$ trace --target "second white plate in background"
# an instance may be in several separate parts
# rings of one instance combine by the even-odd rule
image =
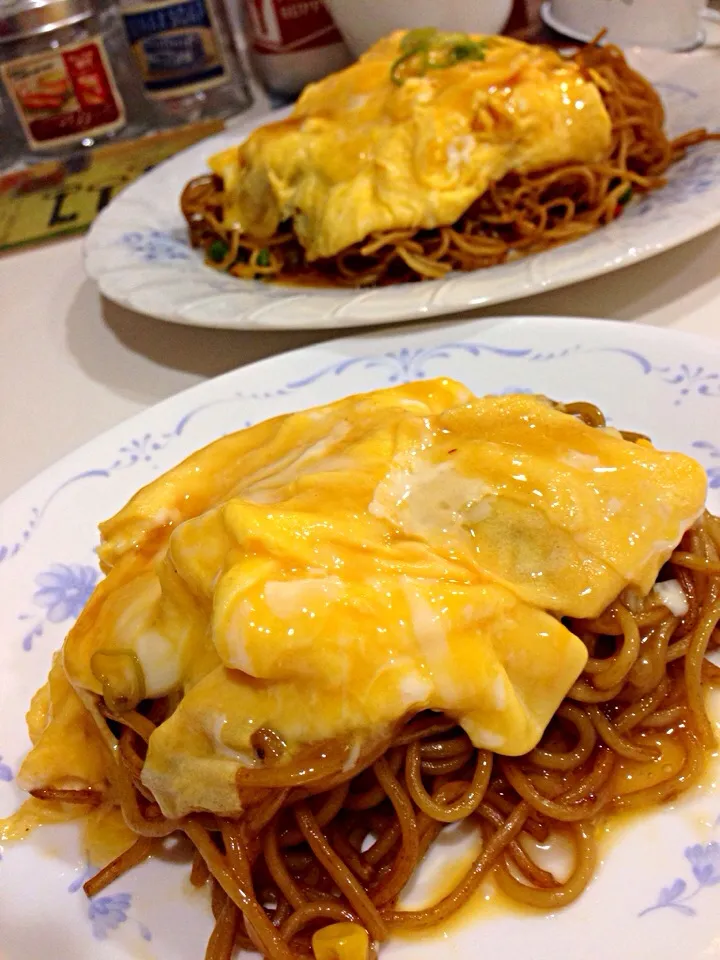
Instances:
[[[190,248],[185,222],[179,210],[179,196],[186,181],[205,172],[208,155],[242,140],[260,123],[281,118],[281,113],[243,124],[192,147],[165,162],[122,192],[97,218],[86,240],[86,269],[106,297],[138,312],[183,324],[240,329],[323,329],[381,324],[442,315],[516,299],[606,273],[658,254],[720,225],[720,142],[700,145],[669,171],[667,187],[630,204],[619,220],[578,241],[489,269],[453,274],[441,280],[365,290],[302,288],[242,280],[204,266],[202,254]],[[655,84],[666,104],[669,132],[674,135],[699,126],[720,127],[717,101],[719,66],[712,50],[680,55],[634,48],[627,52],[629,61]]]

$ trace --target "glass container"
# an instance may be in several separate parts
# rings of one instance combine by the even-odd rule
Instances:
[[[140,3],[122,0],[120,8],[128,41],[147,95],[153,101],[162,126],[186,123],[213,118],[226,118],[247,109],[252,102],[244,70],[234,47],[231,27],[221,0],[152,0]]]
[[[0,84],[7,135],[3,137],[3,152],[18,149],[25,160],[51,156],[61,156],[119,137],[132,137],[143,133],[153,123],[152,108],[143,95],[143,88],[132,63],[121,20],[116,9],[108,5],[99,5],[92,0],[17,0],[0,6]]]

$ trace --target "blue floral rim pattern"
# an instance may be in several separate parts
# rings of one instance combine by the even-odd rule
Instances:
[[[666,887],[662,888],[655,903],[641,911],[638,916],[643,917],[655,911],[662,910],[674,911],[686,917],[693,917],[697,915],[697,907],[689,905],[701,892],[720,884],[720,842],[714,840],[704,844],[698,843],[685,848],[684,857],[691,870],[694,886],[690,887],[687,881],[682,877],[677,877]],[[716,828],[720,823],[719,817],[715,824]]]
[[[237,393],[227,399],[259,400],[286,395],[317,383],[325,378],[339,377],[351,368],[380,369],[386,372],[386,383],[390,385],[428,376],[427,364],[448,359],[459,352],[476,357],[489,354],[531,363],[548,363],[581,354],[603,353],[624,356],[637,365],[642,375],[656,377],[674,389],[674,405],[679,406],[690,396],[711,399],[720,399],[720,371],[681,363],[674,365],[657,365],[640,352],[620,347],[586,347],[581,344],[575,344],[560,351],[543,353],[528,347],[508,348],[480,342],[458,341],[422,349],[403,348],[379,354],[350,358],[315,371],[304,377],[287,382],[283,387],[264,392]],[[170,429],[157,435],[146,433],[134,438],[119,448],[117,456],[111,463],[86,470],[69,478],[49,494],[44,502],[32,508],[28,521],[15,541],[0,545],[0,565],[17,555],[30,540],[51,504],[64,489],[83,480],[108,478],[117,471],[128,469],[139,463],[153,464],[155,455],[181,436],[189,423],[200,412],[225,401],[214,400],[189,411]],[[706,440],[696,440],[693,446],[710,460],[720,458],[720,448]],[[720,464],[710,464],[708,471],[711,488],[720,487]],[[238,429],[251,425],[249,421],[238,423]]]
[[[87,917],[90,923],[93,937],[97,940],[106,940],[111,933],[132,919],[132,894],[127,892],[119,892],[111,894],[97,895],[87,899]],[[81,891],[84,883],[97,871],[91,868],[87,868],[68,886],[68,892],[72,894]],[[134,920],[137,930],[142,940],[148,942],[152,941],[152,934],[148,927],[139,921]]]

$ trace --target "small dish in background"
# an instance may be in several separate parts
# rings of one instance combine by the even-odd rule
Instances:
[[[486,34],[496,34],[502,31],[508,21],[513,5],[511,0],[446,0],[441,3],[433,0],[329,0],[325,1],[348,46],[355,55],[359,55],[380,38],[397,29],[409,29],[419,27],[434,27],[441,30]]]
[[[589,42],[603,29],[607,41],[623,46],[635,45],[656,48],[674,52],[684,52],[703,45],[717,46],[720,38],[720,13],[694,0],[676,0],[672,3],[658,4],[653,0],[634,0],[610,7],[605,0],[545,0],[540,7],[540,17],[546,25],[563,35],[582,42]]]

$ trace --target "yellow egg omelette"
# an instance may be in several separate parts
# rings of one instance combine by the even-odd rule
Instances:
[[[410,69],[418,55],[404,53],[417,32],[398,31],[378,42],[353,65],[306,88],[288,118],[259,128],[243,143],[210,157],[209,167],[223,181],[223,226],[258,239],[273,237],[282,223],[290,223],[309,261],[331,257],[374,233],[452,225],[490,186],[511,171],[527,174],[569,162],[592,163],[607,157],[611,140],[611,121],[597,86],[579,66],[551,49],[497,36],[440,35],[440,48],[430,47],[422,71]]]
[[[119,710],[166,696],[173,708],[152,734],[140,779],[170,819],[200,810],[228,816],[242,812],[236,780],[239,771],[261,764],[252,743],[257,730],[270,731],[285,747],[281,763],[312,743],[342,743],[349,764],[409,717],[426,709],[442,711],[462,725],[475,746],[514,756],[532,750],[586,662],[587,648],[562,619],[596,617],[625,589],[647,594],[672,550],[703,510],[707,481],[702,467],[685,455],[657,451],[648,441],[628,442],[613,428],[593,429],[538,395],[476,396],[459,383],[439,378],[376,391],[267,421],[215,441],[140,491],[101,530],[100,560],[105,574],[54,662],[48,683],[34,699],[28,719],[33,746],[17,778],[24,789],[98,787],[106,783],[116,743],[100,710],[101,700]]]

